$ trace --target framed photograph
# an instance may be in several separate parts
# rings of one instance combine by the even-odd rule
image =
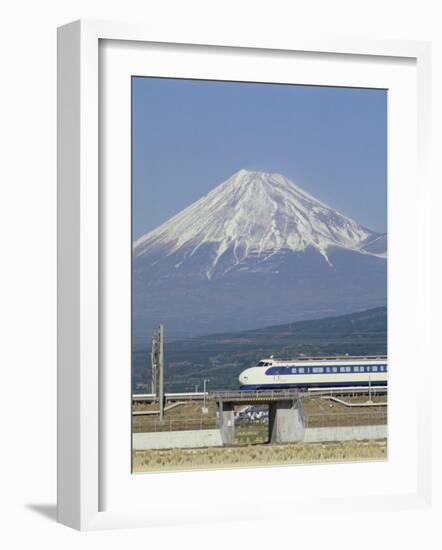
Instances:
[[[430,498],[429,401],[425,391],[431,380],[430,314],[431,236],[429,225],[429,44],[378,40],[296,38],[273,44],[247,43],[234,36],[211,45],[204,37],[162,36],[136,25],[82,21],[59,28],[58,93],[59,125],[59,242],[58,499],[59,521],[80,530],[238,519],[238,506],[245,520],[326,511],[331,505],[345,513],[356,499],[368,510],[425,506]],[[171,499],[170,494],[187,494],[186,501]]]

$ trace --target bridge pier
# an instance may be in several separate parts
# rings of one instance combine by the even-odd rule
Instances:
[[[231,402],[224,402],[221,400],[217,402],[218,408],[219,427],[220,429],[223,445],[233,445],[235,437],[234,409],[234,404]]]
[[[299,441],[303,439],[305,430],[301,414],[296,402],[292,400],[286,400],[269,403],[269,443],[281,443]]]

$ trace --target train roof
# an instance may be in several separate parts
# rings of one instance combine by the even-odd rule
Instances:
[[[271,357],[262,360],[267,361],[275,361],[279,362],[288,361],[292,362],[309,361],[353,361],[357,360],[360,361],[369,361],[378,360],[387,361],[387,356],[380,355],[360,356],[355,356],[346,355],[342,356],[302,356],[291,358],[283,358]]]

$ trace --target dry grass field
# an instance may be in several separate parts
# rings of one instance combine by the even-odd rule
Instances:
[[[344,404],[315,396],[313,397],[304,397],[302,400],[306,423],[306,427],[355,426],[387,424],[387,406],[366,406],[350,407]],[[366,396],[357,397],[345,396],[340,398],[347,403],[351,403],[362,404],[368,400]],[[377,395],[372,397],[373,403],[382,403],[386,402],[387,397],[384,395]]]
[[[237,467],[299,464],[330,463],[358,461],[385,460],[387,456],[387,440],[372,440],[370,441],[356,441],[325,443],[296,443],[273,445],[253,445],[226,447],[217,447],[198,449],[174,449],[139,451],[133,451],[133,472],[139,472],[204,469]]]
[[[269,438],[269,429],[268,424],[256,423],[250,423],[252,424],[240,425],[235,427],[235,444],[239,445],[262,444],[267,442]]]
[[[216,412],[216,403],[212,401],[208,403],[208,413],[202,414],[202,402],[189,402],[175,407],[164,412],[164,421],[160,423],[158,415],[141,415],[132,417],[132,433],[163,431],[172,431],[190,429],[209,429],[217,427]],[[135,403],[133,407],[133,411],[145,411],[158,410],[158,404]]]

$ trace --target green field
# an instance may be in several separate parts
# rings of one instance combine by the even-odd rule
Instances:
[[[238,374],[262,358],[271,355],[287,358],[299,355],[334,355],[345,354],[356,355],[387,354],[387,308],[382,307],[360,312],[321,319],[267,327],[262,329],[233,333],[214,334],[168,343],[166,326],[166,355],[165,386],[167,392],[182,391],[193,391],[197,384],[202,391],[202,378],[210,378],[210,389],[238,389]],[[150,373],[150,348],[135,350],[133,356],[133,391],[140,393],[149,391]]]

